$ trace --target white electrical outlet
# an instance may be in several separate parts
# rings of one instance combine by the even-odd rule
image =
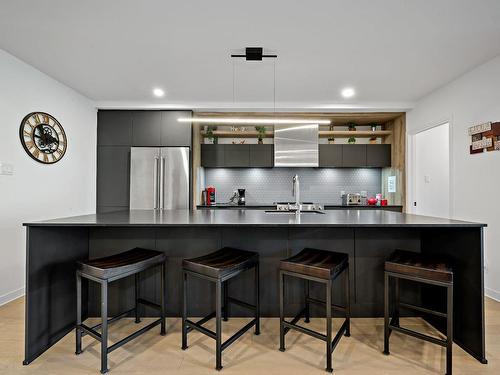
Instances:
[[[0,175],[13,175],[14,173],[14,168],[13,164],[9,163],[1,163],[0,161]]]

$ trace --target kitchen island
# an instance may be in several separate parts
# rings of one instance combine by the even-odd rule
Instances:
[[[380,210],[329,210],[322,213],[268,213],[257,210],[232,210],[138,210],[89,215],[27,223],[26,296],[25,364],[29,363],[73,329],[76,317],[76,296],[75,277],[76,261],[113,254],[137,247],[160,250],[168,256],[166,284],[168,316],[180,316],[182,299],[181,280],[182,259],[201,255],[225,246],[229,246],[258,252],[260,257],[261,297],[261,316],[278,316],[278,266],[280,260],[307,247],[344,252],[349,255],[352,311],[352,317],[374,317],[383,315],[383,267],[385,258],[397,248],[446,257],[454,266],[454,341],[481,362],[485,361],[483,259],[483,224],[405,214]],[[197,281],[190,284],[190,316],[205,316],[213,310],[213,285]],[[133,280],[123,279],[110,286],[109,307],[111,317],[133,306]],[[416,287],[404,288],[402,299],[436,309],[442,308],[443,291],[433,287]],[[141,275],[141,295],[148,300],[158,298],[160,274],[154,269]],[[99,311],[99,294],[92,283],[83,289],[85,305],[83,316],[97,316]],[[251,299],[245,294],[254,277],[249,274],[229,285],[230,295],[240,299]],[[292,282],[287,290],[291,308],[286,315],[294,315],[302,302],[302,284]],[[334,302],[342,304],[342,290],[334,286]],[[444,324],[423,314],[422,316],[442,331]],[[231,315],[244,316],[245,312],[235,307]],[[320,296],[321,287],[311,288],[311,294]],[[152,315],[153,311],[145,309],[144,315]],[[313,314],[321,316],[323,311],[317,310]]]

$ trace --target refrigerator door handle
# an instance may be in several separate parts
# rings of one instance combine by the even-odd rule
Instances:
[[[154,209],[158,209],[159,207],[159,179],[159,169],[158,171],[159,165],[159,158],[155,156],[154,166],[153,185],[154,205]]]
[[[164,176],[165,158],[162,156],[160,159],[160,168],[159,187],[159,207],[160,209],[164,209]]]

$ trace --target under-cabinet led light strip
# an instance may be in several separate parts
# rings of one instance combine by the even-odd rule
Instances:
[[[330,120],[320,119],[297,119],[275,118],[243,118],[221,117],[190,117],[186,118],[178,118],[178,122],[194,122],[199,123],[222,124],[259,124],[263,125],[286,124],[321,124],[319,125],[332,123]]]

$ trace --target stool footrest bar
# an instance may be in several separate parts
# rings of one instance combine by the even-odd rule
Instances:
[[[116,349],[122,346],[128,342],[149,330],[153,328],[161,323],[162,319],[158,319],[143,328],[142,328],[128,336],[122,339],[108,348],[107,352],[110,353]]]
[[[159,311],[161,311],[162,308],[161,305],[157,304],[147,300],[140,298],[136,301],[139,303],[143,305],[148,306],[155,309]]]
[[[116,316],[112,318],[108,319],[107,323],[109,324],[119,320],[123,318],[129,314],[135,311],[135,308],[132,308],[132,309],[125,311]],[[91,327],[93,330],[99,329],[102,325],[102,321],[101,323],[95,325]]]
[[[196,330],[212,338],[212,339],[216,339],[216,333],[204,327],[200,324],[196,322],[194,322],[188,319],[187,318],[185,322],[188,327]]]
[[[306,299],[306,302],[313,303],[318,305],[325,306],[326,304],[326,302],[313,298],[310,297]],[[345,312],[346,311],[346,307],[334,304],[331,305],[333,310]]]
[[[344,333],[346,332],[347,328],[348,321],[346,319],[338,331],[335,337],[332,341],[331,346],[331,350],[333,351],[337,345]]]
[[[434,315],[439,316],[445,318],[447,317],[447,314],[445,313],[429,309],[419,306],[407,303],[401,302],[398,304],[402,307],[410,309],[417,311]]]
[[[80,324],[80,325],[76,327],[81,330],[85,333],[91,336],[95,339],[99,341],[101,341],[101,334],[93,329],[94,328],[89,327],[84,324]]]
[[[199,325],[203,325],[204,324],[216,316],[216,312],[214,312],[210,314],[196,322],[195,323]],[[188,326],[187,329],[188,333],[189,332],[194,328],[192,328]]]
[[[248,323],[234,334],[227,340],[223,343],[222,342],[221,348],[222,352],[224,350],[235,341],[251,328],[257,323],[257,319],[254,319]]]
[[[227,298],[228,302],[235,304],[248,309],[255,311],[256,307],[256,306],[245,302],[234,298],[233,297],[229,297]]]
[[[316,338],[321,340],[326,341],[326,335],[321,334],[317,332],[304,327],[289,323],[290,322],[282,321],[283,325],[287,328],[296,330],[300,332]]]
[[[407,335],[421,339],[438,345],[446,347],[447,345],[447,341],[443,340],[430,336],[411,330],[390,324],[389,325],[390,329]]]
[[[302,310],[289,322],[287,323],[294,325],[301,319],[301,317],[305,316],[305,315],[307,308],[305,308]],[[284,332],[285,336],[287,334],[290,328],[286,327],[285,326]]]

